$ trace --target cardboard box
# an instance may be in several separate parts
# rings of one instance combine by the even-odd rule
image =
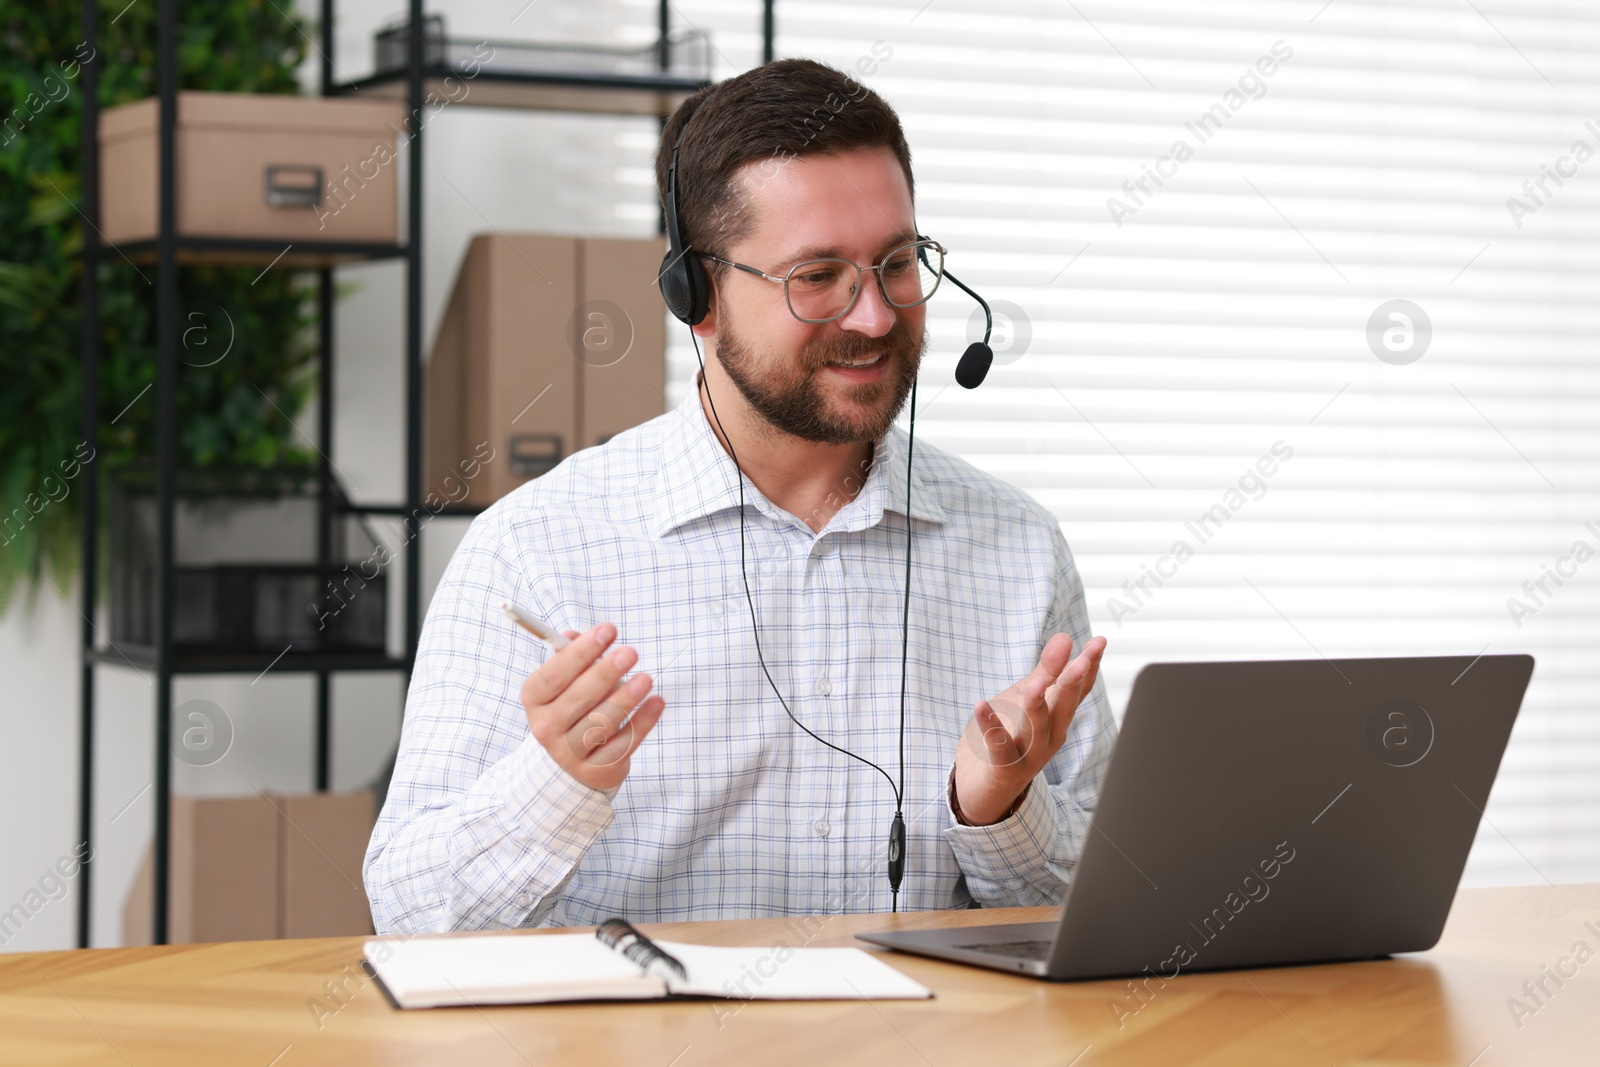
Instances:
[[[309,794],[280,797],[278,896],[278,938],[318,937],[373,933],[370,906],[363,884],[362,866],[376,816],[374,797],[370,789],[346,793]]]
[[[665,411],[665,311],[654,281],[665,249],[663,239],[607,239],[495,233],[475,236],[461,265],[425,373],[425,493],[455,504],[488,505],[580,448],[598,444]]]
[[[395,242],[399,233],[396,133],[403,130],[404,106],[388,101],[336,100],[284,95],[184,91],[178,94],[178,126],[176,136],[176,224],[179,235],[273,240]],[[102,231],[107,242],[122,243],[155,238],[158,227],[158,99],[152,98],[105,110],[100,119]]]
[[[369,789],[354,792],[298,795],[269,794],[246,797],[172,797],[169,914],[169,942],[173,944],[369,934],[374,931],[360,870],[375,817],[374,797]],[[153,846],[145,852],[123,907],[123,944],[151,944]]]

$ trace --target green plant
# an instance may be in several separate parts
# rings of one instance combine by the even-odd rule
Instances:
[[[78,209],[82,65],[93,53],[82,38],[78,0],[33,0],[0,8],[0,293],[0,613],[21,583],[33,591],[46,573],[64,590],[77,567],[80,490],[75,475],[88,458],[81,435],[81,258],[85,227]],[[316,385],[308,275],[256,267],[191,266],[180,269],[180,331],[186,335],[177,380],[179,466],[187,468],[310,465],[292,423]],[[99,380],[99,447],[92,457],[103,483],[115,469],[152,458],[155,446],[155,335],[154,264],[132,264],[108,249],[98,272],[102,334]],[[179,88],[293,94],[309,38],[290,5],[264,0],[185,0],[179,11]],[[109,107],[155,95],[156,4],[110,0],[100,6],[100,106]]]

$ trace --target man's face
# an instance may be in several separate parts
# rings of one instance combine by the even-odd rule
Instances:
[[[805,440],[833,444],[875,441],[884,434],[904,406],[916,374],[924,345],[925,305],[899,309],[887,303],[873,271],[863,272],[860,293],[848,314],[824,325],[801,322],[790,312],[782,286],[730,267],[715,286],[714,332],[718,360],[748,403],[776,429]],[[897,159],[887,148],[793,158],[776,168],[750,163],[734,179],[743,188],[751,220],[749,232],[722,255],[781,278],[796,262],[827,257],[846,258],[864,267],[878,263],[885,253],[915,238],[911,196]],[[879,354],[876,364],[861,369],[835,366],[838,361],[856,361]]]

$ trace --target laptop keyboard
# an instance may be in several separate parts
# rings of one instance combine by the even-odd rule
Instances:
[[[957,948],[1010,957],[1043,961],[1048,959],[1052,944],[1051,940],[1026,940],[1020,941],[993,943],[981,943],[956,946]]]

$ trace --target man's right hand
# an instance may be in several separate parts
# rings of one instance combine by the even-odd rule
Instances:
[[[660,719],[666,705],[662,696],[649,694],[653,683],[648,674],[637,674],[623,683],[623,675],[638,661],[637,651],[625,645],[603,655],[616,636],[616,627],[603,622],[586,633],[566,632],[571,644],[555,652],[524,680],[520,695],[533,735],[562,769],[579,782],[599,791],[618,787],[629,772],[631,755]]]

